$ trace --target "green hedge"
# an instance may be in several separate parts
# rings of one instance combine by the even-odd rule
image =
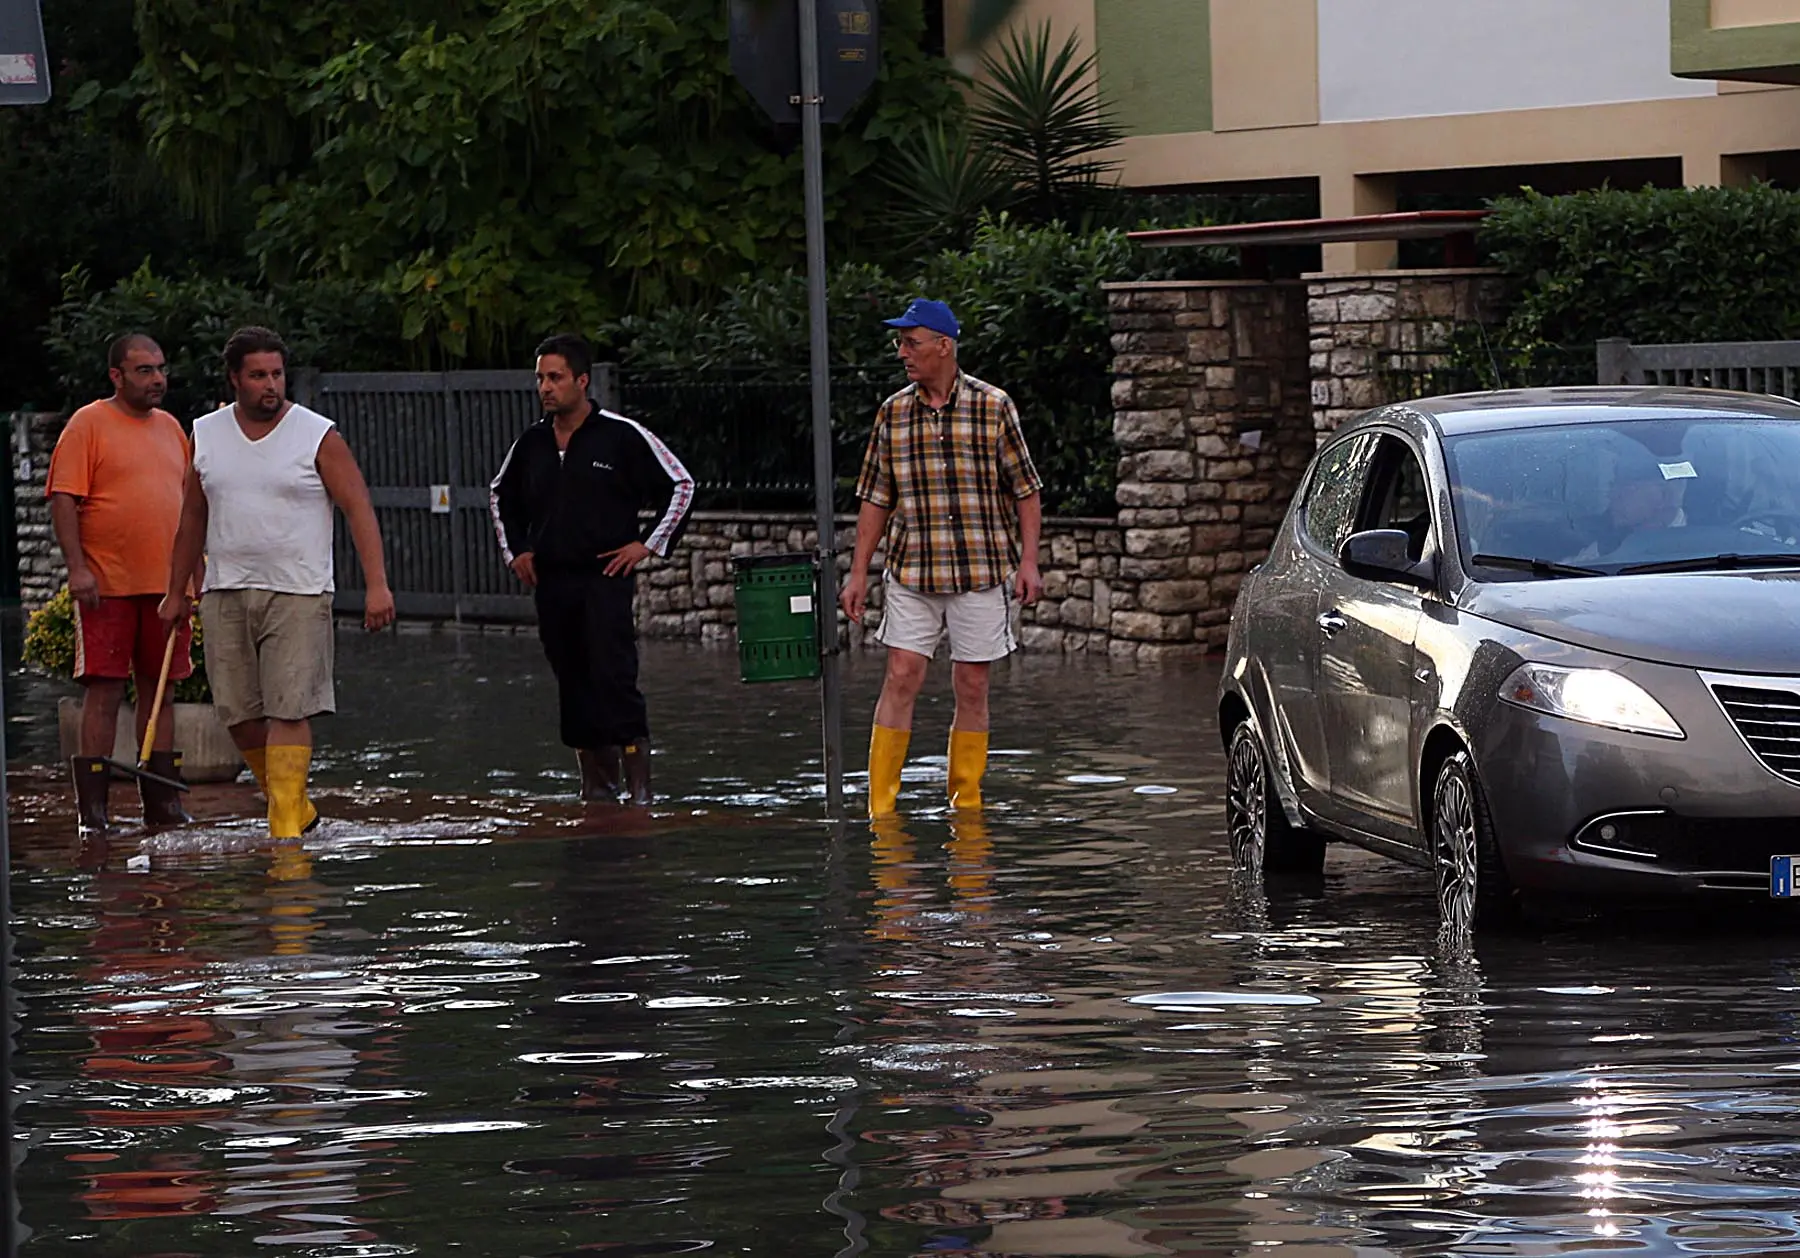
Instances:
[[[1513,347],[1588,345],[1604,337],[1624,337],[1637,343],[1800,339],[1800,195],[1760,184],[1742,188],[1604,190],[1554,197],[1531,194],[1497,201],[1480,234],[1487,254],[1511,279],[1509,317],[1499,340]]]
[[[160,342],[170,366],[170,389],[163,405],[182,420],[190,420],[226,401],[221,351],[232,330],[250,323],[278,330],[291,349],[290,371],[310,366],[328,366],[334,370],[403,370],[415,365],[399,337],[400,316],[392,300],[373,289],[342,282],[311,282],[263,289],[202,277],[160,277],[146,265],[105,292],[89,293],[86,272],[78,268],[65,276],[63,298],[44,337],[65,407],[73,407],[111,392],[106,370],[106,350],[112,339],[126,331],[144,331]]]
[[[1002,217],[983,224],[971,249],[928,256],[911,275],[897,275],[869,264],[840,266],[830,277],[831,353],[839,366],[893,367],[892,330],[882,324],[916,295],[948,300],[965,328],[958,354],[966,370],[1010,392],[1019,407],[1036,463],[1053,491],[1047,495],[1047,509],[1061,514],[1112,514],[1118,455],[1112,437],[1110,386],[1111,336],[1103,282],[1164,275],[1118,230],[1077,233],[1061,225],[1023,226]],[[753,367],[781,376],[804,371],[808,363],[807,302],[804,276],[791,274],[739,285],[710,309],[674,307],[609,326],[605,336],[628,370],[663,372]]]

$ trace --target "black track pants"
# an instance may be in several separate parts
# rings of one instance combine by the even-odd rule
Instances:
[[[561,742],[572,748],[583,749],[625,745],[648,737],[646,702],[637,684],[638,660],[633,612],[634,577],[608,578],[599,572],[540,572],[536,595],[540,639],[559,685]]]

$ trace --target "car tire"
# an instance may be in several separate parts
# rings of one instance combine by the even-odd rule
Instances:
[[[1467,750],[1458,750],[1441,763],[1433,785],[1429,831],[1432,846],[1434,877],[1440,922],[1447,931],[1467,932],[1502,924],[1517,917],[1518,900],[1500,855],[1485,794]]]
[[[1251,721],[1246,718],[1234,726],[1227,751],[1226,813],[1232,861],[1236,868],[1256,873],[1320,875],[1323,867],[1325,842],[1321,834],[1291,825],[1273,788],[1273,779],[1266,749]]]

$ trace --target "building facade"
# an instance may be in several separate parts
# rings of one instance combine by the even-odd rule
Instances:
[[[1550,193],[1597,186],[1729,185],[1759,178],[1800,187],[1800,52],[1800,0],[1207,0],[1020,0],[1016,23],[1050,22],[1059,36],[1073,30],[1097,57],[1100,84],[1129,136],[1121,151],[1123,182],[1134,187],[1239,190],[1316,187],[1321,216],[1336,217],[1479,199],[1530,186]],[[1327,245],[1326,271],[1361,271],[1394,265],[1392,242]],[[959,31],[968,0],[951,0],[948,24]]]

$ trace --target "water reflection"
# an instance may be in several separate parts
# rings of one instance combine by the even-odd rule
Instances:
[[[400,1190],[370,1171],[387,1159],[379,1142],[341,1139],[346,1117],[367,1091],[360,1078],[378,1073],[399,1038],[384,1021],[395,1005],[346,986],[343,976],[308,960],[326,915],[341,904],[313,875],[313,857],[298,845],[282,844],[231,870],[122,873],[103,844],[87,843],[79,857],[92,876],[77,899],[94,917],[64,996],[71,1025],[44,1027],[25,1061],[40,1068],[66,1056],[73,1071],[63,1099],[81,1125],[55,1135],[88,1223],[114,1225],[133,1220],[234,1219],[234,1232],[257,1244],[363,1245],[380,1239],[362,1215],[363,1203]]]
[[[18,926],[38,950],[25,959],[23,1204],[33,1253],[239,1255],[264,1247],[313,1255],[666,1253],[1518,1255],[1585,1252],[1765,1254],[1800,1250],[1792,1113],[1800,1099],[1793,934],[1781,920],[1697,924],[1682,917],[1534,926],[1513,937],[1441,943],[1427,875],[1334,848],[1322,881],[1264,886],[1233,876],[1220,825],[1221,754],[1205,717],[1215,679],[1203,668],[1138,675],[1103,661],[1020,661],[1006,669],[987,814],[948,815],[938,782],[908,783],[907,816],[874,828],[821,825],[810,691],[736,689],[727,658],[684,649],[646,651],[667,797],[652,814],[582,809],[560,797],[567,768],[546,733],[551,698],[522,679],[503,706],[485,698],[532,644],[481,638],[347,646],[345,692],[380,696],[388,719],[349,713],[331,728],[320,781],[333,821],[301,844],[269,846],[248,823],[247,787],[207,795],[204,824],[174,839],[78,845],[57,784],[15,774]],[[852,710],[871,700],[877,671],[856,666]],[[933,739],[949,713],[926,702],[919,721]]]

